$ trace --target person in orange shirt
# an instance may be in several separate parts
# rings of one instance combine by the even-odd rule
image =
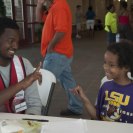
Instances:
[[[36,17],[37,21],[41,21],[42,17],[40,14],[42,5],[48,5],[48,14],[45,22],[45,26],[44,26],[42,31],[41,48],[41,53],[44,58],[43,67],[43,68],[48,70],[52,72],[61,83],[62,86],[65,90],[69,101],[67,109],[60,111],[60,115],[64,116],[73,115],[81,115],[83,111],[83,107],[82,103],[78,97],[74,95],[70,92],[70,89],[74,88],[77,86],[76,82],[73,77],[71,71],[71,65],[73,57],[73,47],[71,35],[72,33],[72,18],[70,10],[66,0],[38,0],[36,11]]]

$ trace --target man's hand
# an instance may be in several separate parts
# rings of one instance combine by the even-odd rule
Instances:
[[[38,81],[41,86],[42,80],[42,76],[40,72],[39,72],[41,68],[42,64],[41,61],[38,66],[34,72],[35,73],[39,73],[40,77],[39,75]]]
[[[42,4],[47,0],[38,0],[38,3]]]
[[[23,80],[22,79],[21,83],[23,87],[23,89],[25,89],[31,85],[34,81],[38,80],[39,84],[43,83],[42,82],[42,76],[40,72],[39,71],[41,67],[41,64],[43,63],[40,63],[34,72],[29,75]]]
[[[47,53],[51,53],[54,52],[54,48],[58,43],[58,42],[62,40],[65,35],[65,32],[56,32],[54,36],[50,42],[49,43],[47,49]]]
[[[50,53],[54,52],[52,45],[49,44],[47,48],[47,53]]]

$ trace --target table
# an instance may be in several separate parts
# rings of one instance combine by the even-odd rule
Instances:
[[[114,133],[118,132],[123,133],[131,133],[133,130],[133,124],[120,123],[114,122],[107,122],[103,121],[89,120],[83,119],[85,123],[86,129],[86,133]],[[50,121],[48,122],[58,122],[77,121],[77,119],[71,118],[56,117],[48,116],[42,116],[30,115],[16,114],[4,113],[0,113],[0,119],[20,119],[24,118],[41,119],[46,119]]]

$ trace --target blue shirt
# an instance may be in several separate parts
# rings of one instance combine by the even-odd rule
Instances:
[[[96,16],[94,11],[87,11],[86,15],[86,19],[89,20],[94,20],[95,16]]]

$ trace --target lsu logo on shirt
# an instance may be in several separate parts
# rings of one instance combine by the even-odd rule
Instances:
[[[105,100],[109,101],[113,101],[117,102],[121,105],[126,106],[129,104],[130,96],[126,95],[125,97],[124,95],[117,92],[112,91],[109,95],[109,92],[107,91],[105,91]]]
[[[123,111],[121,107],[123,104],[123,106],[127,106],[128,105],[130,100],[130,96],[126,95],[126,96],[117,92],[112,91],[112,92],[109,93],[109,91],[105,91],[105,101],[107,101],[107,103],[102,106],[103,108],[101,113],[101,117],[103,120],[110,121],[115,121],[120,119],[122,114],[122,110]]]

